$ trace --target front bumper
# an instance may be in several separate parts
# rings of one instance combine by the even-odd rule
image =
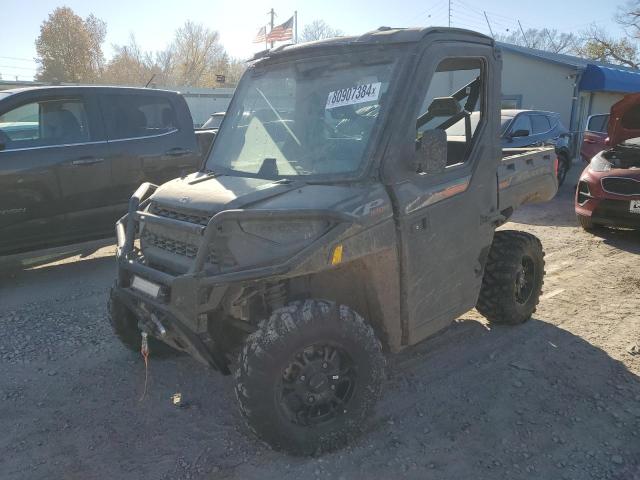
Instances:
[[[138,317],[140,327],[150,334],[176,348],[184,351],[206,364],[228,374],[228,362],[224,350],[208,333],[209,315],[220,314],[219,307],[230,285],[265,279],[276,280],[284,277],[309,258],[318,250],[318,243],[332,244],[357,221],[353,216],[340,212],[324,210],[225,210],[213,216],[206,226],[157,215],[144,211],[149,204],[151,194],[158,188],[148,182],[139,187],[130,200],[128,213],[116,223],[118,275],[118,281],[113,294],[129,308]],[[210,245],[222,222],[230,220],[262,220],[280,218],[330,219],[337,225],[323,236],[280,263],[223,272],[209,270],[206,263]],[[146,264],[133,246],[141,222],[194,233],[201,239],[198,249],[187,273],[175,275]],[[161,286],[158,295],[154,297],[132,287],[134,275]],[[163,335],[158,323],[166,330]]]
[[[634,200],[640,200],[640,195],[619,195],[605,191],[602,186],[602,179],[607,178],[606,174],[595,174],[587,168],[581,177],[577,187],[575,201],[575,213],[582,216],[590,217],[595,224],[608,226],[628,228],[640,228],[640,214],[630,212],[630,203]]]

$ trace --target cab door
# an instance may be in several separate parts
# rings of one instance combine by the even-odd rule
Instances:
[[[447,131],[447,165],[443,172],[433,174],[411,173],[404,180],[389,186],[395,207],[401,242],[400,251],[403,323],[406,327],[404,343],[412,344],[439,330],[475,305],[482,280],[484,264],[492,241],[497,210],[497,163],[501,157],[498,130],[500,85],[493,72],[500,72],[500,64],[489,45],[466,44],[461,58],[461,46],[442,44],[426,51],[416,79],[419,95],[410,97],[421,99],[415,105],[407,139],[415,151],[424,131],[437,128]],[[452,96],[459,102],[460,113],[453,117],[438,117],[438,111],[426,125],[421,122],[435,98]]]

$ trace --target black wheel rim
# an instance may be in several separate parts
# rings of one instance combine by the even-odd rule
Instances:
[[[348,405],[354,394],[356,382],[356,372],[354,363],[345,350],[338,346],[331,344],[314,344],[305,348],[292,357],[291,362],[283,370],[278,391],[278,404],[285,417],[295,424],[305,426],[325,424],[348,411]]]
[[[535,272],[535,268],[533,260],[530,257],[526,256],[522,258],[520,269],[517,271],[515,283],[515,295],[516,301],[520,304],[525,304],[532,296],[534,288]]]

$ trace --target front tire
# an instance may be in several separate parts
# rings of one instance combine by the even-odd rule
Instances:
[[[571,164],[569,158],[564,154],[560,154],[558,157],[558,170],[557,174],[558,186],[559,187],[563,184],[565,180]]]
[[[576,217],[580,225],[585,231],[590,232],[597,229],[598,225],[594,223],[591,217],[586,216],[577,214]]]
[[[380,343],[371,327],[356,313],[348,307],[324,300],[307,300],[292,303],[273,312],[269,319],[261,323],[260,328],[247,338],[236,373],[236,393],[242,414],[255,434],[275,449],[298,455],[306,455],[333,450],[342,446],[359,434],[366,419],[371,415],[379,395],[384,374],[385,362]]]
[[[481,290],[476,307],[479,312],[492,323],[501,324],[519,324],[529,320],[536,309],[542,290],[544,271],[544,253],[540,242],[538,238],[528,233],[515,231],[500,231],[495,234],[485,269]]]

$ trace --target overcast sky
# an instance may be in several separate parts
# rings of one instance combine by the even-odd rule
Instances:
[[[396,26],[413,26],[446,25],[448,20],[448,0],[330,0],[299,2],[291,0],[275,0],[269,3],[255,1],[175,0],[65,0],[0,0],[1,24],[0,30],[0,71],[4,79],[12,79],[17,75],[22,79],[32,79],[36,69],[34,40],[38,36],[40,25],[57,6],[67,5],[83,18],[92,13],[107,23],[107,37],[103,50],[108,59],[112,53],[111,44],[127,44],[131,32],[144,50],[159,50],[165,48],[173,37],[174,30],[188,20],[198,22],[220,32],[222,43],[231,56],[244,58],[261,49],[262,45],[251,43],[259,28],[268,22],[267,12],[272,5],[276,12],[276,24],[286,21],[297,8],[300,31],[306,22],[322,18],[333,27],[338,28],[349,34],[359,34],[383,25]],[[518,18],[525,29],[530,27],[555,29],[577,33],[595,21],[616,36],[623,34],[612,19],[620,0],[543,0],[518,2],[511,0],[452,0],[452,25],[489,33],[482,11],[486,11],[495,34],[518,29]]]

